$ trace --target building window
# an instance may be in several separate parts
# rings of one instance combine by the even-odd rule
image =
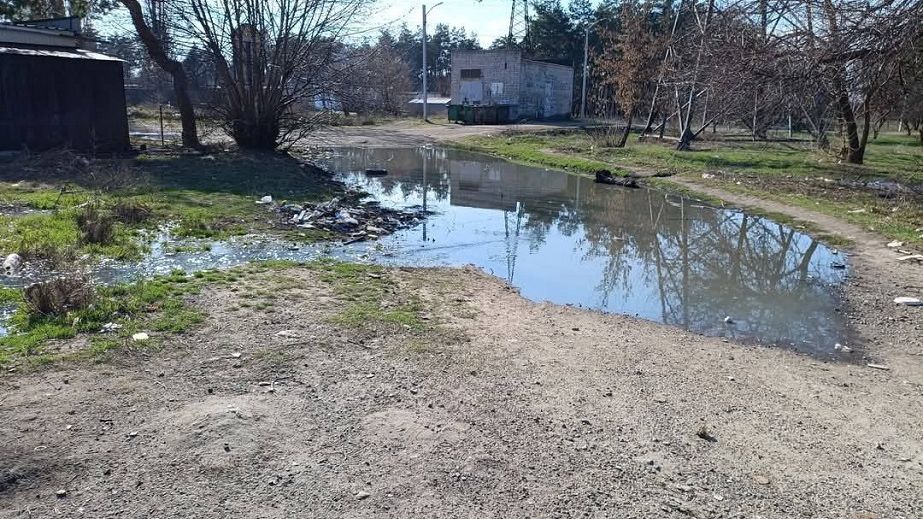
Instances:
[[[481,69],[461,69],[461,79],[477,79],[481,78]]]
[[[501,82],[495,82],[491,84],[491,96],[503,96],[504,84]]]

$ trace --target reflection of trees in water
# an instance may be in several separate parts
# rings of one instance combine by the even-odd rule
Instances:
[[[637,308],[637,299],[656,294],[661,321],[713,333],[720,332],[724,315],[732,315],[746,335],[794,342],[819,338],[830,328],[834,302],[820,280],[835,280],[838,274],[830,270],[828,252],[808,237],[766,219],[733,212],[698,206],[687,200],[651,190],[631,190],[594,185],[590,180],[451,151],[427,149],[408,151],[369,149],[348,152],[348,161],[356,171],[368,167],[385,167],[391,174],[380,180],[384,193],[420,197],[424,194],[432,201],[451,201],[453,205],[494,209],[504,218],[508,281],[514,279],[519,239],[526,241],[531,252],[540,251],[552,230],[570,238],[575,252],[582,251],[584,260],[600,259],[604,262],[595,291],[601,307]],[[563,269],[578,268],[582,265],[562,265]]]
[[[605,263],[596,290],[602,307],[615,305],[611,298],[620,295],[625,302],[644,293],[633,294],[633,282],[655,287],[663,322],[710,332],[720,332],[724,315],[733,315],[741,332],[749,336],[767,337],[789,342],[825,339],[826,330],[837,329],[831,322],[835,302],[822,282],[837,280],[838,275],[828,268],[829,257],[819,257],[819,251],[827,252],[809,237],[764,218],[699,206],[687,200],[654,191],[634,191],[595,186],[586,180],[574,178],[570,192],[576,194],[576,184],[583,183],[579,200],[557,207],[526,202],[527,228],[546,229],[556,226],[561,233],[583,239],[577,242],[585,247],[585,258],[603,258]],[[833,343],[821,345],[821,349],[829,349]],[[541,208],[530,212],[529,207]]]

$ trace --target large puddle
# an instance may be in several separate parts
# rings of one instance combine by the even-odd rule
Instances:
[[[832,353],[837,342],[845,343],[846,324],[840,311],[836,286],[845,279],[844,255],[789,227],[738,211],[713,208],[661,191],[600,185],[587,178],[497,160],[483,155],[443,149],[337,149],[326,164],[385,203],[400,206],[421,205],[436,213],[421,225],[382,240],[383,262],[416,265],[476,265],[518,287],[526,298],[632,315],[708,334],[786,346],[810,353]],[[371,179],[362,173],[368,167],[388,168],[389,176]]]
[[[435,148],[365,149],[338,148],[322,161],[345,181],[361,187],[385,205],[397,207],[423,206],[433,213],[424,223],[369,244],[297,246],[267,237],[251,236],[177,249],[167,231],[154,238],[151,253],[138,263],[105,262],[92,273],[103,282],[124,281],[180,269],[188,271],[229,267],[255,260],[278,259],[307,260],[322,256],[414,266],[474,264],[518,287],[526,298],[632,315],[708,334],[788,347],[814,354],[833,354],[835,343],[846,343],[847,328],[838,303],[837,286],[845,278],[845,257],[803,233],[769,220],[732,210],[717,209],[661,191],[597,185],[591,180],[559,172],[514,164],[483,155]],[[389,176],[370,178],[363,173],[368,167],[387,168]],[[0,284],[20,284],[26,281],[5,279]]]

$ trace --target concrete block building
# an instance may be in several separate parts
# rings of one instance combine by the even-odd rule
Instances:
[[[455,105],[510,106],[510,119],[532,119],[565,118],[571,115],[573,91],[574,72],[572,67],[524,58],[521,51],[510,49],[492,50],[457,50],[452,52],[451,81],[451,103]]]

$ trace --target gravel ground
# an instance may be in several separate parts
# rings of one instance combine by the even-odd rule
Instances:
[[[101,363],[57,365],[0,379],[0,517],[199,517],[203,518],[362,517],[583,517],[911,518],[923,516],[923,347],[920,342],[921,310],[890,304],[893,280],[859,276],[849,290],[849,310],[858,334],[871,338],[867,353],[889,370],[869,368],[858,355],[854,362],[823,362],[783,350],[738,345],[631,318],[527,301],[502,282],[474,269],[398,269],[385,271],[399,286],[382,306],[413,296],[423,301],[421,330],[382,324],[334,324],[345,303],[310,269],[295,268],[244,282],[285,295],[285,304],[273,313],[240,307],[248,290],[208,289],[194,301],[210,315],[198,331],[166,341],[161,349],[120,350]]]

